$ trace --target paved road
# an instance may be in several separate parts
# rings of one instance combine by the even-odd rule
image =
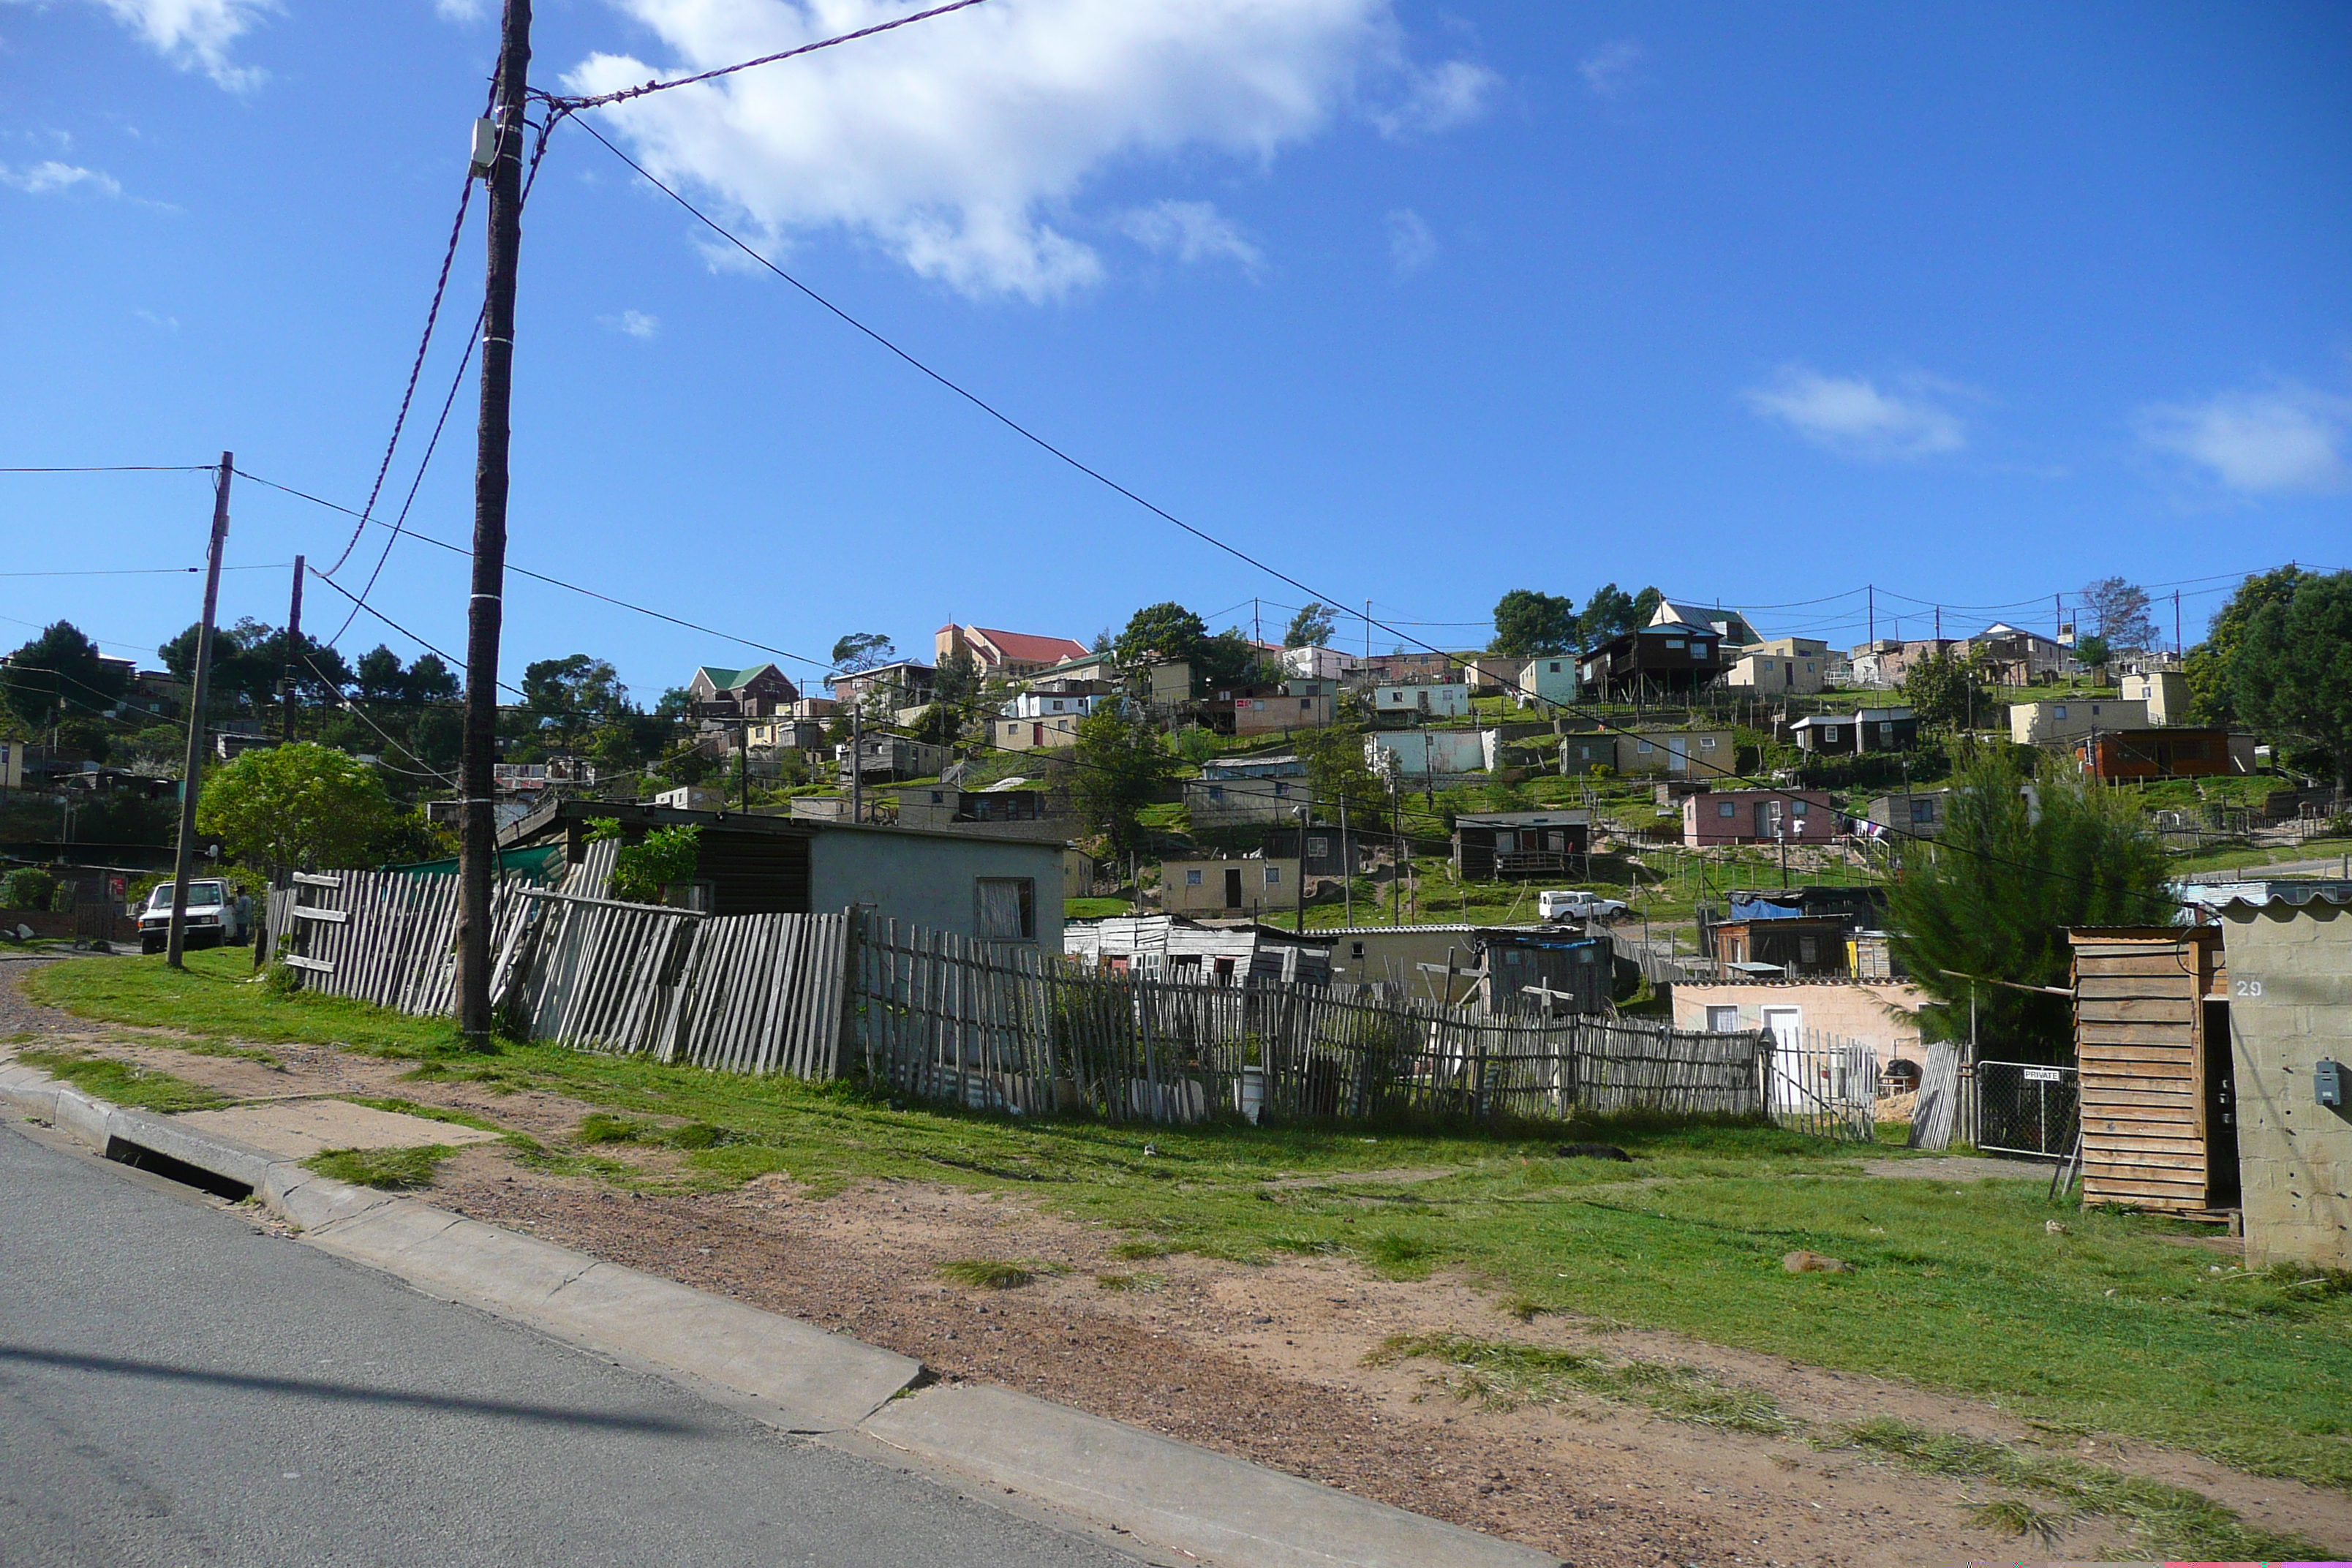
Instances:
[[[792,1440],[656,1378],[627,1371],[252,1227],[209,1200],[37,1143],[15,1124],[0,1122],[0,1564],[268,1568],[277,1565],[554,1565],[931,1564],[977,1568],[1132,1568],[1132,1558],[958,1498],[951,1489],[830,1449]]]

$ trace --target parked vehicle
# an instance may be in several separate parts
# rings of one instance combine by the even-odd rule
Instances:
[[[215,879],[193,879],[188,885],[184,946],[194,949],[244,942],[249,937],[247,907],[227,881]],[[166,951],[174,883],[167,880],[154,887],[139,921],[142,952],[149,955]]]
[[[1607,898],[1595,892],[1573,890],[1546,890],[1538,894],[1538,918],[1544,921],[1576,920],[1609,920],[1626,914],[1630,908],[1624,901]]]

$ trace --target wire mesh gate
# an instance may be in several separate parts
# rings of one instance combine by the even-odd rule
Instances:
[[[1976,1146],[1982,1151],[2054,1160],[2065,1157],[2074,1148],[2079,1124],[2079,1087],[2075,1067],[1980,1060],[1975,1069]]]

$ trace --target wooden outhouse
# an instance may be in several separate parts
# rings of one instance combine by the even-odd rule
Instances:
[[[2225,964],[2221,929],[2213,926],[2074,929],[2068,931],[2074,967],[2084,1201],[2176,1212],[2208,1212],[2237,1205],[2239,1190]]]

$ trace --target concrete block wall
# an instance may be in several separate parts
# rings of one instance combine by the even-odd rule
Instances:
[[[2315,900],[2305,904],[2233,905],[2222,910],[2248,1268],[2284,1265],[2352,1269],[2352,1114],[2316,1104],[2313,1068],[2321,1058],[2352,1063],[2352,909]]]

